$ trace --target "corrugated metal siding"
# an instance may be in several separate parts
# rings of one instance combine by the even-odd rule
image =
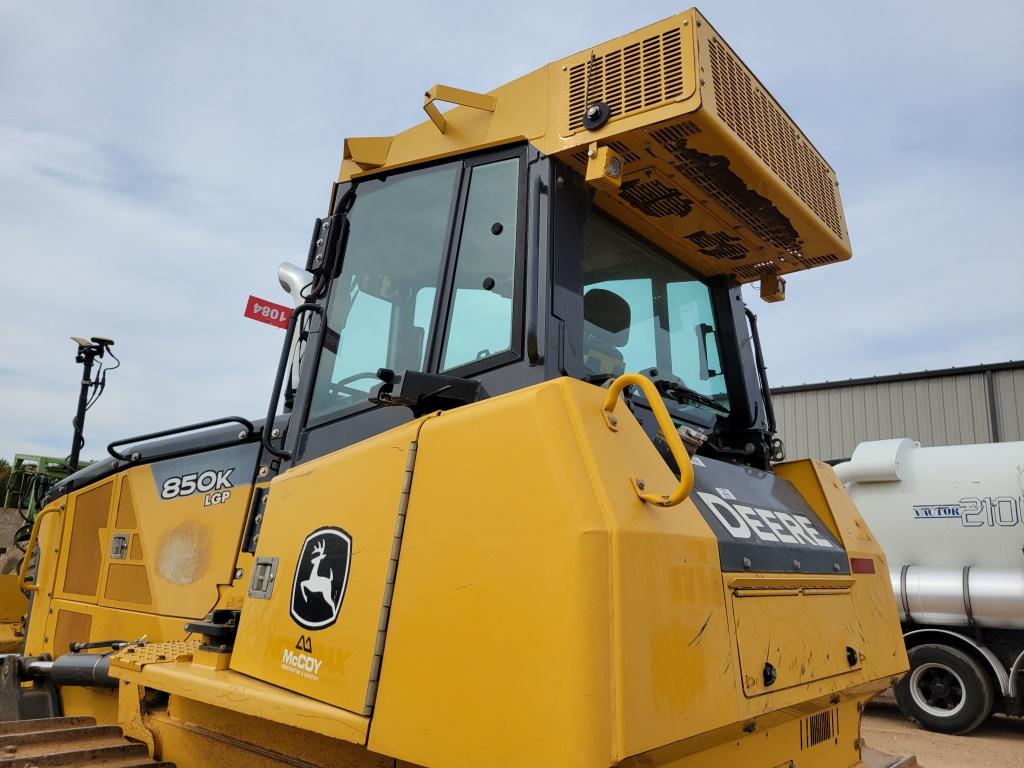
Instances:
[[[940,373],[928,372],[822,384],[779,388],[773,397],[781,438],[785,444],[787,459],[813,457],[825,460],[847,459],[859,442],[897,437],[908,437],[928,446],[993,442],[992,417],[989,401],[987,376],[991,376],[999,441],[1024,440],[1024,363],[955,369]]]
[[[1004,441],[1024,440],[1024,369],[997,371],[993,374],[997,417],[1000,430],[1000,438]]]

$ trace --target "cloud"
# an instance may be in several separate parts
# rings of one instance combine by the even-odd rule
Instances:
[[[14,2],[0,6],[0,260],[5,276],[0,332],[6,354],[0,374],[0,457],[27,450],[66,454],[79,377],[69,335],[112,335],[123,363],[88,419],[86,457],[97,457],[113,438],[228,414],[258,416],[265,409],[282,333],[240,317],[248,293],[284,302],[274,276],[278,262],[303,260],[312,218],[323,213],[345,136],[391,134],[422,119],[421,93],[434,82],[486,90],[545,63],[678,11],[677,4],[602,2],[586,6],[530,2],[498,7],[458,1],[442,9],[422,3],[284,5],[188,0],[163,6],[120,1],[63,6],[59,15]],[[840,174],[855,252],[853,262],[791,277],[787,302],[769,307],[750,297],[760,316],[773,385],[1024,356],[1019,334],[1021,270],[1013,237],[1021,208],[1024,70],[1015,37],[1024,13],[1016,3],[977,3],[968,14],[952,3],[828,4],[803,0],[779,5],[713,1],[701,8],[815,141]]]
[[[878,175],[876,183],[860,179],[856,193],[848,194],[846,213],[854,247],[853,261],[790,278],[790,293],[784,305],[761,308],[769,360],[782,375],[773,377],[772,384],[805,382],[992,362],[1024,356],[1024,347],[1018,329],[1023,313],[1019,295],[1021,269],[1018,242],[1012,224],[1024,209],[1024,195],[1012,164],[987,162],[942,151],[911,161],[896,156]]]

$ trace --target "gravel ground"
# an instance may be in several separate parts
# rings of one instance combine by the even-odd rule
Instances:
[[[894,704],[877,703],[868,708],[863,719],[862,734],[868,746],[896,755],[915,754],[923,768],[1024,768],[1024,719],[999,716],[992,718],[968,736],[952,736],[924,731],[911,721],[905,718]]]

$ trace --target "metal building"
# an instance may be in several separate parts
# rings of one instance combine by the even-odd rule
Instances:
[[[860,441],[906,436],[928,446],[1024,440],[1024,360],[1003,363],[917,372],[775,388],[773,396],[779,431],[788,459],[812,457],[833,461],[849,458]]]

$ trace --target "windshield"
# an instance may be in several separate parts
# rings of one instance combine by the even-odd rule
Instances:
[[[655,379],[676,384],[713,400],[720,408],[688,400],[687,404],[717,413],[728,412],[729,400],[722,368],[709,288],[697,276],[650,245],[632,236],[598,212],[592,209],[584,227],[584,326],[583,355],[586,366],[595,374],[617,375],[626,372],[642,372]]]

